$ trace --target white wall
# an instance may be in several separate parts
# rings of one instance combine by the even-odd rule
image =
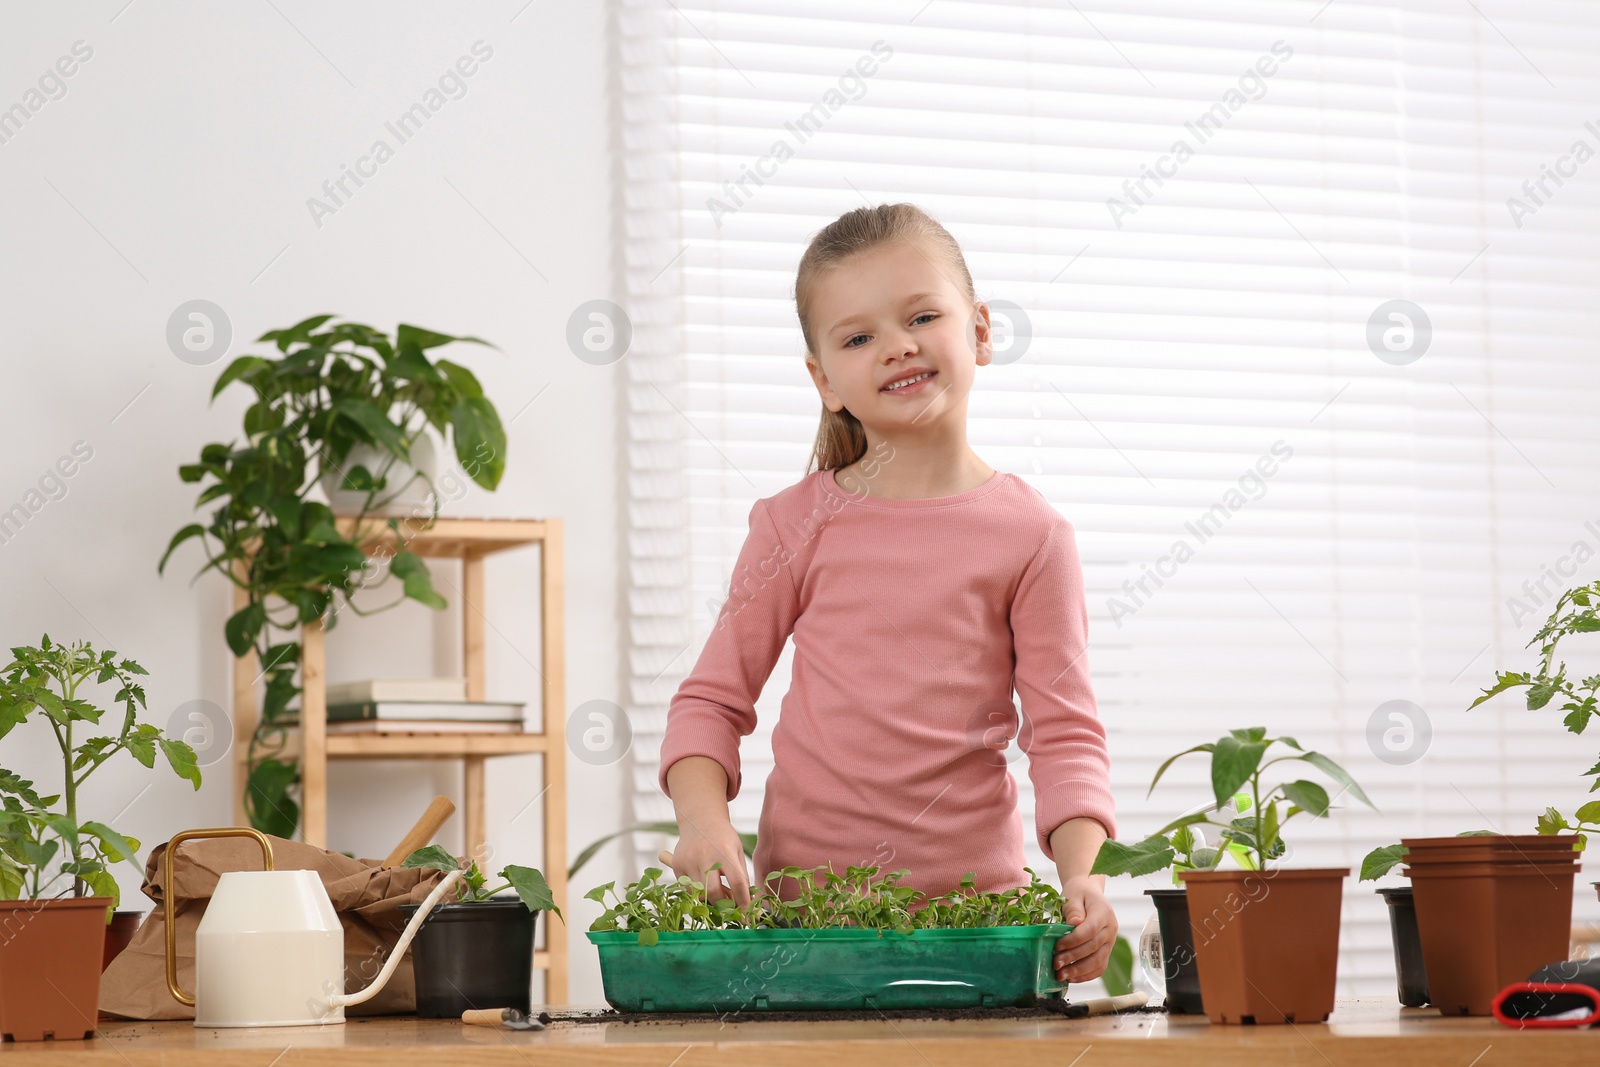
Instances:
[[[202,557],[191,543],[160,578],[155,566],[171,534],[193,518],[194,490],[175,474],[205,443],[238,437],[244,389],[207,403],[217,373],[264,331],[328,311],[391,331],[398,321],[490,339],[502,350],[445,350],[477,371],[510,428],[510,455],[498,493],[475,489],[447,514],[563,518],[567,526],[568,708],[594,697],[626,702],[618,690],[618,512],[615,385],[620,369],[581,363],[566,348],[566,318],[583,301],[617,297],[613,279],[614,185],[607,116],[606,4],[316,4],[298,0],[236,5],[112,0],[82,5],[8,5],[0,19],[0,108],[43,103],[0,142],[0,311],[5,432],[0,449],[0,511],[24,502],[48,467],[82,440],[94,455],[0,547],[0,645],[86,638],[138,659],[149,671],[150,719],[160,725],[187,700],[230,706],[229,657],[221,635],[229,590],[216,574],[188,584]],[[159,766],[153,774],[125,759],[91,781],[82,808],[152,845],[185,828],[229,823],[232,785],[225,760],[208,769],[199,794]],[[365,856],[385,854],[436,791],[459,795],[459,772],[422,763],[334,767],[329,844]],[[442,619],[411,603],[388,615],[342,622],[330,638],[330,679],[453,670],[454,608]],[[490,695],[537,700],[536,552],[491,564]],[[540,790],[536,757],[517,757],[490,764],[490,840],[509,861],[537,863],[539,809],[516,816]],[[603,769],[569,759],[571,849],[623,825],[623,762]],[[579,874],[568,915],[574,1003],[601,1003],[597,961],[582,933],[599,909],[580,893],[622,874],[613,848]],[[206,367],[180,361],[164,336],[173,309],[199,297],[222,307],[234,334],[226,357]],[[480,40],[493,53],[405,144],[385,129]],[[0,742],[0,764],[48,785],[59,778],[47,729],[35,723]],[[333,213],[314,220],[306,201],[384,138],[395,153]],[[26,95],[78,41],[81,60],[57,97]],[[117,872],[125,898],[146,906],[132,870]],[[439,567],[435,584],[451,600],[456,573]],[[461,848],[459,816],[444,828],[441,843]]]

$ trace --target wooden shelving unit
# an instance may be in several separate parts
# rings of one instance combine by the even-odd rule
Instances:
[[[329,735],[326,728],[325,634],[321,621],[302,625],[300,740],[302,833],[305,842],[326,848],[328,762],[334,760],[384,759],[453,759],[464,763],[464,840],[468,855],[479,854],[486,837],[485,764],[491,757],[535,753],[544,757],[544,851],[542,867],[558,908],[568,914],[566,823],[564,586],[562,520],[439,519],[430,528],[408,534],[406,547],[420,557],[462,560],[463,665],[469,700],[486,700],[484,559],[490,555],[535,544],[541,545],[540,595],[542,641],[539,670],[542,680],[542,731],[517,734]],[[257,695],[258,657],[252,652],[234,662],[234,823],[246,825],[242,788],[248,772],[246,740],[255,732],[259,711]],[[566,931],[551,935],[551,924],[540,922],[548,946],[534,953],[534,966],[546,970],[545,1002],[559,1005],[567,1000],[568,960]],[[393,554],[396,538],[384,517],[366,516],[358,534],[356,517],[339,517],[339,532],[360,544],[369,557]],[[246,606],[244,592],[234,586],[234,611]]]

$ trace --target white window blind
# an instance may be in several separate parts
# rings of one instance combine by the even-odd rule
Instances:
[[[1340,994],[1393,994],[1386,910],[1354,872],[1368,848],[1405,836],[1484,828],[1527,833],[1544,806],[1576,807],[1600,742],[1566,734],[1553,710],[1523,711],[1516,694],[1464,711],[1497,668],[1526,670],[1537,651],[1524,649],[1558,590],[1600,576],[1595,350],[1600,212],[1600,143],[1600,9],[1578,0],[1411,0],[1403,3],[1086,0],[1064,4],[623,0],[619,18],[626,213],[629,552],[628,663],[635,815],[671,819],[656,778],[666,707],[714,622],[753,502],[800,479],[819,415],[791,299],[796,263],[812,232],[854,206],[910,200],[939,218],[963,246],[980,296],[1004,310],[1010,346],[976,376],[969,440],[990,466],[1026,477],[1075,525],[1087,587],[1092,675],[1111,746],[1122,839],[1137,839],[1208,797],[1204,758],[1181,762],[1148,800],[1144,792],[1160,759],[1235,727],[1262,725],[1326,752],[1352,770],[1382,812],[1343,799],[1332,819],[1291,823],[1296,865],[1348,865]],[[786,650],[758,705],[762,723],[741,748],[746,782],[732,809],[737,827],[754,831],[790,654]],[[1420,706],[1433,735],[1424,755],[1409,763],[1381,760],[1367,739],[1375,708],[1398,699]],[[1369,344],[1369,317],[1393,299],[1417,305],[1409,353]],[[1135,937],[1150,912],[1141,890],[1169,884],[1160,876],[1109,885],[1124,933]],[[1021,761],[1013,764],[1026,822],[1033,796]],[[1600,916],[1584,881],[1574,917]],[[1054,881],[1054,869],[1028,840],[1031,865]],[[1600,658],[1574,645],[1574,676]],[[655,839],[638,841],[640,863],[654,862]]]

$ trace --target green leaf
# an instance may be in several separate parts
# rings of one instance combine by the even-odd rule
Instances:
[[[104,824],[93,821],[82,823],[80,830],[98,839],[105,855],[113,862],[128,862],[142,876],[143,870],[138,861],[137,854],[140,844],[137,839],[125,837]]]
[[[1215,746],[1209,743],[1196,746],[1169,758],[1158,769],[1152,780],[1147,796],[1151,794],[1154,788],[1169,767],[1177,760],[1187,755],[1199,752],[1212,752]]]
[[[1330,758],[1314,750],[1296,758],[1311,763],[1341,785],[1361,802],[1377,811],[1375,806],[1347,772]]]
[[[1257,769],[1268,744],[1258,741],[1241,741],[1232,735],[1219,739],[1214,748],[1211,769],[1212,785],[1216,801],[1219,807],[1225,804],[1249,781]]]
[[[253,374],[267,366],[268,361],[262,357],[246,355],[236,358],[219,376],[211,395],[212,401],[229,384]]]
[[[368,402],[345,396],[333,404],[333,410],[362,429],[365,435],[409,463],[409,445],[400,429],[388,418],[387,414]]]
[[[401,323],[398,327],[396,335],[396,347],[413,347],[424,350],[454,342],[470,342],[494,347],[487,342],[475,337],[466,336],[460,337],[440,333]]]
[[[185,741],[168,739],[163,737],[158,742],[163,753],[172,769],[179,777],[192,783],[197,792],[201,785],[201,773],[198,767],[196,754]]]
[[[390,563],[392,574],[402,579],[405,596],[438,610],[447,608],[447,602],[434,590],[426,564],[411,551],[402,551],[395,555]]]
[[[275,759],[265,759],[251,770],[246,794],[248,811],[253,827],[271,835],[288,838],[293,836],[299,821],[299,806],[287,793],[298,779],[298,770],[295,764]]]
[[[1165,869],[1172,864],[1175,854],[1170,842],[1158,834],[1132,845],[1128,845],[1109,839],[1102,843],[1090,873],[1114,876],[1125,874],[1142,875]]]
[[[225,638],[230,649],[236,657],[244,656],[250,651],[256,638],[266,621],[266,612],[264,603],[258,600],[248,605],[231,616],[225,623]]]
[[[1593,712],[1585,707],[1578,707],[1566,716],[1563,720],[1568,730],[1575,734],[1580,734],[1584,731]]]
[[[1109,996],[1123,996],[1133,992],[1132,978],[1134,963],[1134,954],[1131,944],[1126,937],[1119,935],[1114,943],[1106,969],[1101,978]]]
[[[422,868],[452,871],[459,869],[461,865],[457,858],[439,845],[433,844],[419,849],[411,854],[399,865],[403,868]]]
[[[18,775],[8,770],[0,769],[0,792],[8,793],[19,797],[31,808],[38,810],[45,808],[57,801],[58,797],[41,798],[34,791],[32,781],[23,779]]]
[[[1559,690],[1559,684],[1553,680],[1549,682],[1536,684],[1531,687],[1527,695],[1526,705],[1529,710],[1537,710],[1543,708]]]
[[[1328,793],[1322,786],[1310,781],[1300,780],[1281,785],[1284,795],[1299,808],[1315,816],[1326,817],[1328,813],[1330,804]]]
[[[561,917],[560,910],[555,903],[550,889],[541,871],[530,867],[515,865],[509,865],[499,872],[499,876],[507,879],[530,911],[551,910]]]
[[[1561,814],[1555,808],[1551,807],[1538,817],[1536,824],[1537,832],[1542,835],[1551,835],[1572,828]]]
[[[484,394],[480,383],[470,370],[453,362],[440,359],[435,365],[458,393],[464,398],[481,398]]]
[[[1374,849],[1363,859],[1360,876],[1361,881],[1378,879],[1389,873],[1396,866],[1405,862],[1403,847],[1397,843]]]
[[[1266,729],[1262,727],[1254,727],[1252,728],[1230,730],[1230,735],[1241,742],[1250,743],[1263,741],[1266,737]]]
[[[454,445],[458,460],[464,470],[475,483],[491,491],[497,487],[504,473],[506,450],[506,435],[495,408],[485,397],[466,397],[451,408]]]
[[[1592,801],[1579,807],[1575,813],[1576,819],[1583,823],[1600,823],[1600,801]]]
[[[1499,674],[1495,685],[1491,688],[1483,691],[1481,695],[1468,706],[1468,710],[1513,687],[1531,684],[1529,675],[1520,673],[1504,672]]]

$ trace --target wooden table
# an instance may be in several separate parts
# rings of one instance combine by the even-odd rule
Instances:
[[[690,1067],[707,1064],[765,1067],[908,1064],[920,1067],[1022,1065],[1059,1067],[1159,1063],[1162,1067],[1251,1065],[1496,1067],[1501,1064],[1592,1064],[1600,1059],[1600,1030],[1513,1030],[1484,1018],[1442,1018],[1430,1009],[1404,1009],[1392,1000],[1344,1000],[1326,1025],[1212,1026],[1203,1018],[1142,1013],[1081,1020],[982,1020],[882,1019],[869,1021],[735,1022],[655,1020],[637,1023],[554,1023],[539,1032],[515,1032],[405,1016],[353,1018],[341,1026],[201,1030],[186,1022],[106,1022],[90,1042],[4,1044],[0,1054],[18,1063],[182,1067],[302,1067],[306,1065],[419,1063],[433,1067],[550,1064],[624,1064],[633,1067]]]

